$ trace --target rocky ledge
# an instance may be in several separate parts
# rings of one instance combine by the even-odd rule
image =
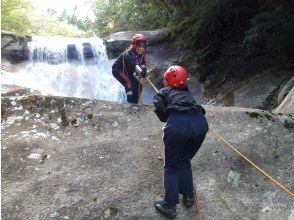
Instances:
[[[117,103],[80,99],[56,97],[29,96],[16,94],[2,95],[1,105],[2,121],[1,157],[2,161],[2,219],[99,219],[103,218],[120,219],[138,219],[144,217],[148,219],[163,219],[155,210],[152,205],[153,200],[163,193],[162,180],[162,162],[156,159],[156,154],[162,145],[162,125],[153,112],[153,107],[140,105],[132,106],[126,103]],[[199,199],[201,219],[294,219],[293,198],[248,164],[217,139],[209,132],[203,146],[192,162],[194,181]],[[276,115],[266,111],[241,108],[205,106],[210,127],[220,134],[243,153],[290,189],[294,189],[293,170],[294,122],[292,117]],[[195,207],[188,210],[179,204],[177,219],[195,219]]]

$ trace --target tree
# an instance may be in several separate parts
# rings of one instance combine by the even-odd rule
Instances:
[[[36,15],[34,8],[29,1],[25,0],[1,0],[2,7],[1,10],[1,20],[2,22],[1,29],[4,30],[10,31],[18,35],[45,35],[49,36],[52,35],[75,36],[83,36],[84,32],[76,27],[72,25],[67,23],[67,21],[59,21],[57,18],[57,14],[56,10],[52,9],[47,9],[47,14],[40,16]]]
[[[24,35],[29,33],[29,31],[32,27],[32,20],[30,16],[32,13],[34,9],[29,1],[25,0],[1,0],[1,20],[2,24],[1,25],[1,29],[17,33],[20,35]]]
[[[84,20],[78,19],[77,14],[77,5],[74,9],[73,13],[71,15],[65,8],[64,10],[60,16],[58,16],[58,20],[64,22],[66,22],[71,25],[75,26],[80,30],[86,32],[87,32],[87,36],[93,36],[93,22],[88,18],[87,18]]]
[[[117,31],[136,30],[141,29],[148,30],[157,28],[162,27],[166,25],[168,20],[166,16],[166,12],[162,8],[160,2],[152,0],[153,1],[131,0],[122,0],[118,1],[112,0],[96,0],[94,7],[94,11],[96,16],[95,25],[97,29],[96,30],[100,35],[104,36]]]

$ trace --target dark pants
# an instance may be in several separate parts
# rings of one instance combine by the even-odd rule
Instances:
[[[131,95],[127,95],[127,101],[131,103],[138,103],[139,99],[142,89],[142,84],[141,84],[136,76],[131,76],[131,77],[126,74],[125,74],[120,70],[113,69],[112,72],[113,75],[125,88],[126,93],[130,91],[132,91],[132,93]]]
[[[186,196],[193,196],[193,181],[191,165],[191,160],[200,148],[208,130],[208,125],[205,116],[199,111],[194,111],[190,112],[177,112],[171,113],[164,128],[164,134],[163,138],[165,159],[164,164],[164,178],[165,200],[168,206],[173,207],[179,203],[179,194]]]

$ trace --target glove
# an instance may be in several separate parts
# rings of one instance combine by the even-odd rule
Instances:
[[[140,74],[140,78],[141,77],[145,78],[147,75],[147,69],[145,68],[143,68]]]
[[[127,96],[132,95],[133,95],[133,91],[128,91],[126,94]]]

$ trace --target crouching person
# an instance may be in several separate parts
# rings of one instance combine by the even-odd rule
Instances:
[[[197,104],[197,103],[188,89],[187,84],[187,72],[182,66],[171,66],[164,74],[163,80],[164,86],[154,97],[153,102],[155,106],[155,113],[161,121],[166,123],[163,129],[164,155],[164,183],[165,197],[153,203],[157,211],[172,219],[176,217],[176,206],[179,202],[179,194],[183,194],[183,204],[187,207],[192,207],[194,203],[194,190],[191,165],[191,161],[201,146],[208,131],[208,124],[205,117],[205,111],[203,107]]]

